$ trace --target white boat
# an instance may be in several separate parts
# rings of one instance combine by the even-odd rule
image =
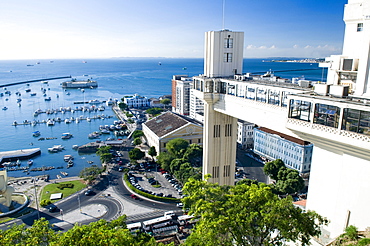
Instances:
[[[78,145],[74,145],[73,144],[72,149],[77,150],[79,146]]]
[[[88,117],[86,118],[87,122],[91,122],[91,119]]]
[[[54,145],[53,147],[49,148],[48,149],[49,152],[53,152],[54,153],[64,150],[64,146],[60,145]]]
[[[64,155],[64,161],[69,162],[69,161],[74,159],[75,158],[71,155]]]
[[[68,176],[68,173],[66,172],[61,171],[60,173],[65,176]]]
[[[40,136],[41,135],[40,131],[35,131],[34,133],[33,131],[33,136],[36,137]]]
[[[63,121],[67,124],[71,123],[71,120],[67,118],[68,119],[66,119]]]
[[[74,136],[70,133],[63,133],[61,137],[63,139],[69,139],[73,137]]]
[[[27,163],[29,166],[33,164],[33,160],[31,159],[30,160],[29,159]]]
[[[49,126],[51,126],[55,125],[55,121],[51,119],[50,119],[45,123]]]

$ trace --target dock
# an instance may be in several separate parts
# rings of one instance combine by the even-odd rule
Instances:
[[[30,149],[25,149],[9,151],[0,152],[0,163],[2,163],[8,161],[15,161],[19,159],[20,160],[24,159],[28,159],[34,156],[41,154],[41,149],[39,148],[34,148]]]
[[[32,80],[27,81],[17,82],[5,84],[0,85],[0,88],[10,86],[22,84],[24,84],[38,82],[50,80],[54,80],[61,79],[71,78],[70,74],[69,76],[58,77],[48,78]]]

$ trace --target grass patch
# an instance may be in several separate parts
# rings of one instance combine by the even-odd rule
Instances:
[[[61,193],[63,194],[62,198],[65,198],[81,190],[87,186],[80,180],[76,180],[74,181],[70,181],[57,183],[53,184],[49,184],[44,187],[41,193],[41,197],[40,201],[50,199],[50,195],[56,193]],[[73,186],[73,188],[65,188],[61,189],[57,188],[61,185],[64,186],[63,184],[73,184]],[[62,199],[57,199],[59,200],[53,200],[53,202],[56,202]],[[68,185],[71,186],[72,186],[72,185]]]

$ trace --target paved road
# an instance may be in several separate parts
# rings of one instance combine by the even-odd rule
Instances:
[[[259,182],[267,183],[268,179],[268,177],[264,174],[263,169],[263,164],[247,156],[245,151],[238,149],[237,150],[237,158],[238,162],[237,166],[243,169],[245,174],[246,174],[246,178],[251,179],[257,180]]]

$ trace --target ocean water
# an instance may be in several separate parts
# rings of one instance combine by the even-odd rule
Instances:
[[[90,165],[87,161],[92,161],[100,166],[99,158],[94,154],[87,154],[81,155],[76,151],[72,149],[72,145],[82,145],[96,140],[88,139],[88,134],[99,129],[99,125],[111,125],[116,118],[110,108],[106,107],[105,111],[87,112],[80,111],[54,114],[50,115],[41,114],[34,118],[33,113],[37,110],[57,109],[61,107],[69,107],[73,109],[82,105],[73,103],[96,99],[104,102],[110,98],[119,99],[126,95],[138,94],[150,98],[171,94],[171,82],[172,76],[181,74],[191,76],[203,74],[203,59],[137,58],[116,58],[114,59],[94,59],[83,61],[78,59],[70,60],[34,60],[0,61],[0,85],[17,82],[40,79],[46,80],[53,77],[70,76],[79,79],[92,79],[98,81],[98,88],[81,90],[77,89],[69,89],[65,91],[59,83],[70,79],[50,80],[47,84],[40,82],[11,86],[0,88],[0,92],[10,91],[11,94],[0,97],[0,108],[7,107],[7,110],[0,110],[0,151],[36,148],[41,148],[41,155],[33,158],[34,162],[33,167],[53,166],[65,168],[38,172],[29,172],[29,177],[48,173],[52,179],[62,171],[67,172],[71,176],[78,175],[81,169]],[[244,72],[282,71],[274,74],[287,78],[304,76],[308,80],[323,80],[326,76],[326,70],[316,69],[318,64],[268,62],[268,60],[256,59],[244,59]],[[12,126],[13,121],[19,122],[36,120],[41,121],[49,118],[92,117],[102,114],[113,117],[109,118],[92,120],[88,122],[84,120],[77,123],[66,124],[61,122],[49,127],[45,124]],[[63,156],[68,154],[73,155],[75,159],[73,167],[67,169]],[[57,153],[49,153],[48,148],[60,144],[66,148],[62,151]],[[14,177],[28,176],[23,171],[12,171],[7,174]],[[48,140],[40,141],[31,134],[35,131],[40,131],[40,137],[49,138]],[[66,140],[61,140],[61,135],[66,132],[73,134],[73,138]],[[101,135],[100,141],[115,135]],[[51,101],[45,101],[45,97],[50,97]],[[21,99],[19,107],[16,99]],[[22,96],[15,95],[18,91]],[[21,165],[26,166],[26,160]],[[31,88],[31,92],[25,90]],[[31,93],[37,94],[31,97]],[[45,96],[42,90],[45,90]]]

